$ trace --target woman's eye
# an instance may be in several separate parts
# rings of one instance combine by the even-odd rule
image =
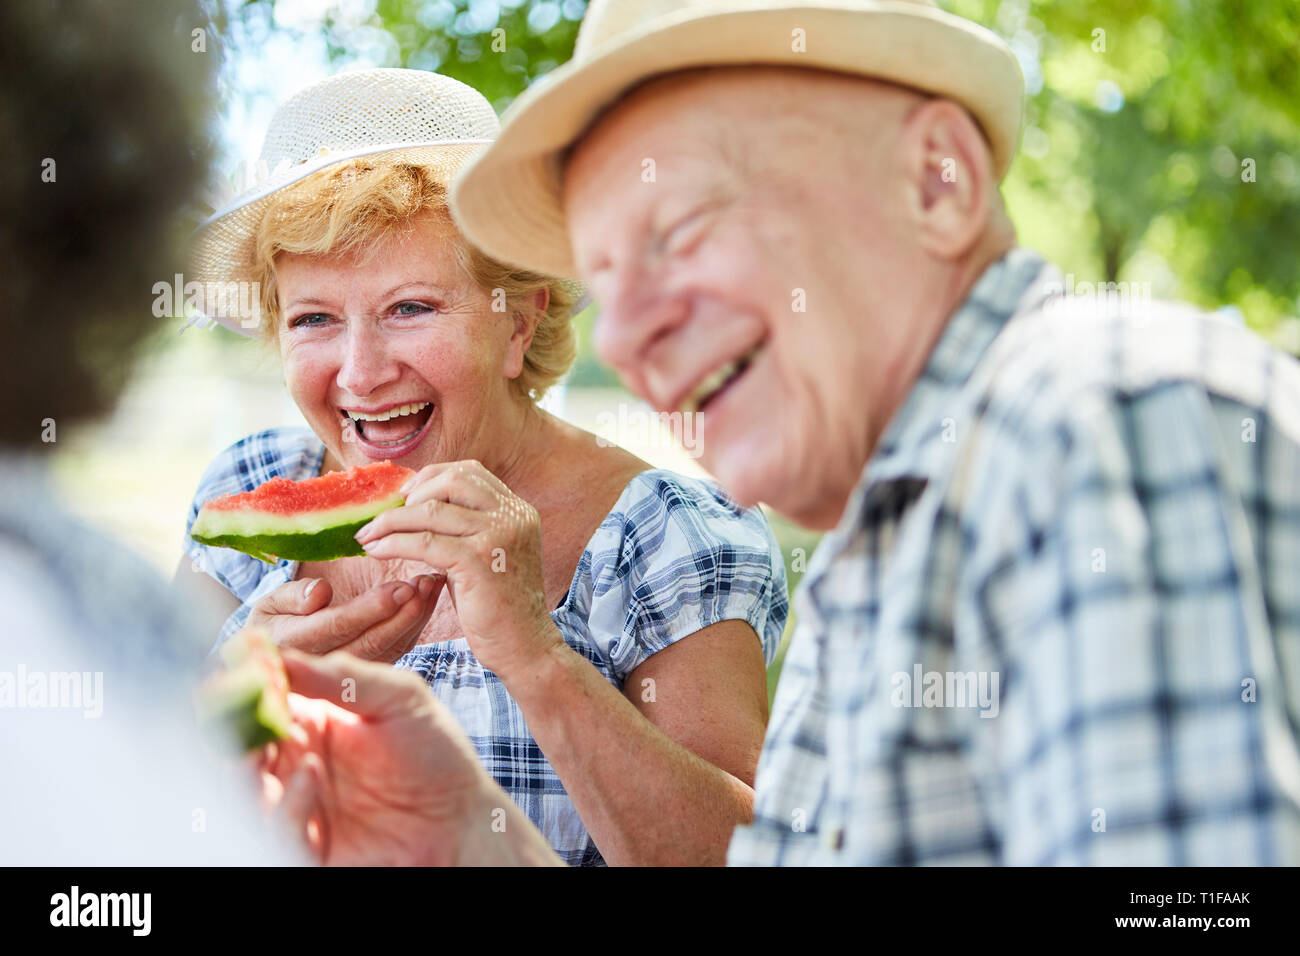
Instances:
[[[290,323],[290,327],[295,328],[307,326],[316,326],[324,323],[328,317],[323,314],[317,313],[305,314],[294,319]]]
[[[397,315],[418,315],[435,310],[427,304],[416,302],[403,302],[395,306],[394,310]]]

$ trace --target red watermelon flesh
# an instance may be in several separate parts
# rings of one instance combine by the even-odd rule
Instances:
[[[252,491],[220,497],[205,504],[194,522],[190,536],[202,544],[232,548],[268,561],[281,558],[297,561],[320,561],[365,554],[353,535],[380,512],[405,503],[400,489],[415,473],[388,460],[300,481],[275,477]]]

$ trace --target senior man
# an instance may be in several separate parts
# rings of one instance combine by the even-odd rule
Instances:
[[[544,272],[583,276],[601,305],[596,347],[635,393],[660,410],[702,413],[703,462],[742,505],[764,502],[808,527],[829,530],[804,578],[797,619],[758,770],[754,821],[733,835],[730,864],[1093,863],[1203,864],[1300,862],[1296,701],[1300,660],[1300,368],[1238,326],[1168,305],[1136,310],[1064,296],[1060,273],[1017,244],[997,189],[1019,141],[1023,81],[1013,55],[993,34],[924,3],[593,0],[570,63],[516,101],[498,140],[462,175],[453,204],[465,234],[492,255]],[[492,795],[482,782],[464,782],[437,821],[445,859],[543,859],[527,828],[487,835]]]

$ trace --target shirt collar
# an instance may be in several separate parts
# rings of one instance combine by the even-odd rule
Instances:
[[[839,549],[836,542],[847,542],[859,526],[864,511],[876,495],[888,494],[891,484],[903,478],[924,483],[941,473],[960,437],[960,430],[971,423],[958,407],[958,396],[997,336],[1012,318],[1039,309],[1047,299],[1063,287],[1060,272],[1033,251],[1017,248],[989,266],[976,282],[965,300],[951,316],[911,390],[883,433],[850,498],[843,517],[821,549],[807,576],[811,580]],[[951,429],[953,436],[945,441],[945,429]]]

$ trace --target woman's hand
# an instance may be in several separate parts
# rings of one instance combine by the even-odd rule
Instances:
[[[286,583],[256,603],[245,626],[264,628],[279,647],[320,654],[342,649],[359,658],[393,663],[413,647],[434,609],[445,582],[432,575],[422,575],[409,582],[386,582],[336,606],[329,606],[333,595],[331,585],[323,579],[303,579]]]
[[[357,538],[370,556],[383,559],[409,559],[442,571],[463,632],[480,663],[509,683],[508,675],[525,673],[548,653],[564,643],[550,616],[543,585],[540,522],[536,511],[475,460],[426,466],[408,483],[406,505],[385,511],[358,532]]]
[[[344,653],[311,658],[291,651],[284,654],[295,726],[291,737],[264,750],[262,766],[267,791],[277,802],[276,817],[287,822],[317,860],[327,865],[530,864],[559,862],[536,829],[484,770],[475,751],[461,729],[425,683],[410,673],[361,661]]]

